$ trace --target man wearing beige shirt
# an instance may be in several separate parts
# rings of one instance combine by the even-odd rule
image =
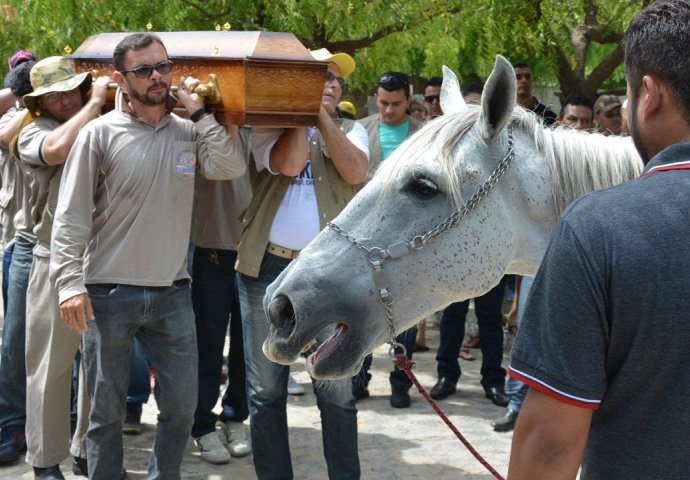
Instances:
[[[127,358],[135,336],[141,343],[156,374],[156,400],[160,412],[148,478],[179,478],[183,451],[190,434],[197,397],[197,347],[186,259],[190,230],[195,175],[197,171],[209,179],[230,179],[245,173],[243,150],[204,108],[202,99],[192,92],[198,83],[197,79],[181,77],[177,94],[193,122],[167,112],[173,65],[161,40],[151,33],[126,36],[115,48],[113,77],[126,96],[121,107],[90,123],[81,131],[66,164],[55,217],[51,255],[51,275],[56,279],[63,321],[83,336],[83,350],[87,389],[92,401],[87,438],[88,467],[90,480],[111,480],[118,477],[123,461],[121,422],[125,410],[128,370]]]

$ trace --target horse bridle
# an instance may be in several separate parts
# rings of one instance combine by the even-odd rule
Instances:
[[[488,178],[462,207],[455,211],[439,224],[424,234],[415,236],[407,242],[403,241],[392,244],[385,248],[375,247],[368,247],[349,234],[346,230],[332,222],[327,224],[334,232],[345,238],[356,247],[368,253],[368,260],[373,269],[374,285],[378,291],[380,301],[385,308],[390,337],[388,342],[390,346],[389,355],[395,359],[395,348],[401,348],[403,355],[406,355],[406,348],[401,344],[396,342],[396,335],[392,307],[394,300],[389,288],[389,281],[382,262],[387,259],[397,259],[422,248],[430,242],[454,226],[469,213],[486,197],[497,182],[505,173],[514,156],[513,135],[512,128],[508,126],[508,151],[505,157],[501,160]]]

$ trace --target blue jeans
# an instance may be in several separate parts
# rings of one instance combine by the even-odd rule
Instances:
[[[3,308],[3,312],[4,318],[7,314],[8,290],[10,275],[9,271],[15,242],[13,238],[4,248],[3,254],[2,279],[2,288]]]
[[[262,345],[268,333],[268,323],[263,308],[262,301],[266,288],[291,261],[268,253],[264,256],[258,279],[238,274],[237,282],[241,307],[247,375],[247,391],[251,420],[251,435],[255,470],[259,480],[293,479],[293,473],[288,439],[287,404],[287,387],[289,367],[269,361],[262,352]],[[321,414],[323,447],[330,480],[360,479],[357,432],[357,411],[354,397],[351,390],[351,379],[347,379],[315,384],[317,404]],[[330,332],[326,332],[316,340],[321,343]]]
[[[122,435],[121,429],[128,387],[129,363],[122,360],[128,358],[135,337],[140,341],[148,360],[155,371],[157,387],[154,393],[159,410],[158,422],[147,479],[174,480],[180,479],[180,467],[185,446],[189,438],[197,396],[197,347],[189,282],[182,280],[169,287],[146,287],[117,284],[101,284],[87,285],[96,320],[88,322],[88,331],[83,334],[83,353],[87,387],[91,400],[87,441],[89,476],[90,480],[111,480],[119,477],[123,460]]]
[[[506,372],[501,365],[503,353],[503,337],[502,314],[501,310],[504,290],[504,284],[502,280],[498,285],[485,294],[474,299],[475,311],[477,317],[480,337],[480,347],[482,352],[481,383],[485,390],[495,386],[504,387]],[[439,378],[446,377],[453,382],[457,382],[461,374],[458,357],[465,334],[465,322],[469,304],[469,300],[451,304],[444,310],[440,324],[440,343],[436,358],[438,365],[437,369]]]
[[[237,252],[231,250],[209,249],[196,246],[194,250],[192,300],[195,314],[199,355],[199,383],[198,402],[194,417],[192,436],[197,438],[214,431],[218,416],[212,411],[218,399],[222,367],[222,360],[226,333],[230,322],[230,349],[228,359],[228,377],[229,383],[222,400],[221,421],[243,422],[249,415],[246,392],[246,377],[240,308],[236,285],[236,273],[234,268]]]
[[[513,378],[510,376],[506,384],[506,393],[509,397],[509,403],[507,408],[519,412],[526,396],[528,389],[528,385]],[[521,279],[517,315],[517,319],[518,327],[521,322],[523,314],[534,278],[525,276]]]
[[[147,403],[149,399],[151,391],[151,386],[149,370],[149,364],[144,349],[139,340],[135,337],[129,357],[129,382],[126,402],[129,404],[137,404],[141,405]]]
[[[16,237],[12,259],[9,269],[9,277],[7,309],[4,322],[2,344],[0,355],[0,428],[13,427],[24,429],[26,418],[26,369],[25,358],[26,298],[29,276],[33,260],[32,252],[34,245],[21,237]]]

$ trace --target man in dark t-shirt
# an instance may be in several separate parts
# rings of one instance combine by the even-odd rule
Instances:
[[[690,429],[690,417],[684,414],[690,391],[690,333],[686,327],[690,286],[690,155],[690,91],[687,86],[690,60],[686,53],[690,35],[690,0],[660,0],[639,13],[628,28],[625,61],[631,135],[646,166],[642,176],[625,184],[587,195],[567,208],[558,223],[534,283],[512,354],[509,374],[531,386],[517,421],[509,468],[511,480],[533,478],[575,478],[581,466],[583,479],[612,479],[685,478],[690,470],[690,458],[683,447]]]
[[[528,110],[532,111],[537,115],[542,118],[545,125],[550,126],[556,123],[557,115],[545,105],[540,102],[533,94],[533,86],[534,82],[531,69],[527,63],[517,63],[513,65],[515,72],[517,83],[517,103]]]

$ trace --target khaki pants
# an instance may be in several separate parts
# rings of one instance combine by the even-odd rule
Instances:
[[[57,292],[49,277],[49,258],[35,255],[30,275],[27,296],[26,337],[27,409],[26,430],[27,449],[26,462],[36,467],[48,467],[58,464],[70,455],[70,395],[73,361],[80,344],[81,336],[64,324],[60,317]],[[72,449],[79,457],[86,457],[86,451],[83,446],[86,429],[81,412],[88,412],[88,397],[80,379],[78,411],[80,418]]]

